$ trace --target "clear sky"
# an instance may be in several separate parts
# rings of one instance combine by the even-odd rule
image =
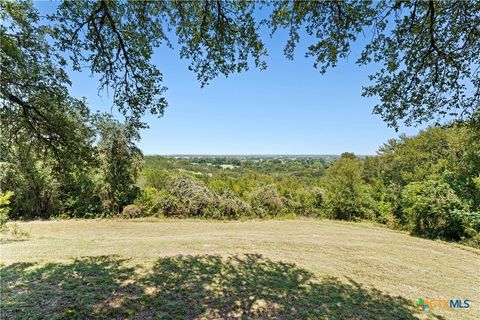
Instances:
[[[419,128],[401,128],[398,133],[386,125],[380,117],[371,113],[376,100],[361,97],[361,86],[368,84],[368,75],[377,70],[375,66],[359,67],[355,63],[360,46],[354,48],[350,58],[322,76],[313,66],[313,60],[304,58],[304,46],[297,49],[295,60],[291,61],[284,57],[282,51],[286,38],[285,34],[278,34],[272,39],[265,35],[269,54],[267,71],[260,71],[253,68],[245,73],[232,75],[228,78],[220,77],[212,81],[209,86],[201,88],[195,74],[187,70],[188,62],[179,58],[178,49],[159,48],[154,57],[154,62],[164,75],[164,82],[168,89],[165,95],[169,103],[164,116],[160,118],[149,115],[143,118],[151,128],[141,131],[142,140],[138,144],[145,154],[339,154],[346,151],[358,154],[373,154],[381,144],[403,132],[410,135],[418,132]],[[85,96],[93,110],[111,110],[111,98],[104,92],[100,98],[97,93],[97,83],[86,70],[82,73],[69,72],[73,83],[71,93],[78,97]],[[56,4],[49,2],[36,2],[37,7],[44,13],[52,10]]]

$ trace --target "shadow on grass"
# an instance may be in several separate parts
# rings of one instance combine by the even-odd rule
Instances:
[[[141,319],[244,318],[319,319],[416,319],[414,304],[402,298],[389,296],[373,289],[368,289],[353,281],[342,282],[335,278],[317,279],[308,271],[289,263],[275,262],[255,254],[224,258],[209,255],[197,256],[180,256],[160,258],[151,270],[141,276],[123,260],[115,256],[82,258],[68,264],[52,264],[40,265],[21,263],[1,267],[2,295],[0,319],[58,319],[62,318],[85,319],[97,318],[106,319]]]

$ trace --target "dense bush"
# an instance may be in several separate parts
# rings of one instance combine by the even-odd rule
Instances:
[[[179,217],[184,216],[184,217],[188,216],[188,212],[177,197],[173,195],[167,190],[158,190],[154,188],[145,188],[141,193],[137,199],[135,200],[135,204],[142,208],[143,213],[147,216],[175,216]]]
[[[134,204],[140,207],[145,214],[149,216],[151,215],[155,215],[163,213],[161,205],[160,195],[159,194],[159,190],[151,187],[146,187],[148,188],[143,189],[135,200]]]
[[[187,175],[182,175],[178,176],[170,176],[166,184],[166,190],[178,199],[181,205],[181,210],[184,211],[182,215],[189,216],[208,216],[215,205],[215,195],[206,186],[203,182]]]
[[[222,216],[229,219],[237,219],[242,217],[251,216],[251,206],[245,201],[236,196],[231,191],[227,191],[217,197],[217,204],[216,208],[220,215],[224,215]]]
[[[103,211],[102,202],[100,197],[101,181],[94,176],[91,172],[76,172],[65,177],[68,182],[61,183],[60,194],[60,200],[63,205],[63,214],[69,217],[90,218],[97,217],[104,214],[108,216],[108,212]]]
[[[441,180],[437,179],[431,179],[421,182],[414,182],[407,185],[402,193],[402,201],[401,205],[404,216],[402,217],[411,231],[415,234],[433,238],[441,237],[447,239],[455,239],[459,232],[460,227],[455,219],[454,210],[461,208],[461,202],[455,193],[449,185]]]
[[[374,200],[373,203],[373,209],[375,216],[375,220],[380,223],[384,224],[392,228],[396,227],[398,224],[398,219],[395,217],[394,212],[394,208],[393,204],[387,201],[381,200]]]
[[[480,247],[480,212],[471,212],[463,210],[455,210],[450,213],[451,224],[448,227],[448,233],[452,240],[461,240],[465,242],[475,242],[476,246]]]
[[[369,192],[369,187],[364,181],[362,177],[363,169],[363,162],[352,154],[343,154],[341,158],[334,163],[327,171],[324,179],[324,183],[327,191],[327,196],[326,207],[331,218],[347,220],[368,219],[373,217],[373,211],[374,203]]]
[[[149,187],[157,189],[161,189],[165,188],[167,179],[169,175],[165,170],[162,170],[150,168],[145,168],[140,178],[141,180],[141,185],[146,188],[150,188]]]
[[[136,205],[132,204],[130,205],[128,205],[123,208],[121,215],[124,218],[136,218],[143,217],[144,215],[141,208]]]
[[[9,191],[5,192],[0,192],[0,232],[2,232],[6,230],[6,224],[9,218],[10,206],[10,199],[13,195],[13,192]]]
[[[274,216],[281,215],[284,211],[285,208],[284,201],[278,192],[274,185],[267,185],[258,189],[252,193],[250,197],[251,201],[252,207],[256,214],[261,217],[270,216]]]

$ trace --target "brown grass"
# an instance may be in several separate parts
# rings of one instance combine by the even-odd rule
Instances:
[[[20,227],[31,234],[31,238],[25,241],[15,241],[1,244],[1,261],[6,267],[26,263],[31,267],[39,268],[48,264],[68,265],[77,258],[86,257],[114,256],[122,258],[122,265],[132,267],[131,275],[122,280],[122,288],[138,284],[142,275],[150,274],[161,259],[183,256],[206,257],[207,261],[228,266],[232,257],[251,257],[252,253],[271,263],[286,264],[312,274],[312,280],[321,283],[327,279],[335,279],[347,285],[377,292],[379,297],[398,297],[407,301],[406,306],[412,305],[412,315],[420,318],[437,316],[449,319],[480,319],[480,302],[478,290],[480,283],[480,251],[444,242],[421,239],[370,224],[309,220],[232,222],[215,222],[188,220],[178,221],[71,220],[67,221],[35,222],[20,223]],[[418,298],[433,299],[469,299],[472,305],[468,310],[445,309],[438,308],[427,312],[414,311]],[[255,310],[265,308],[267,317],[280,315],[286,303],[279,295],[275,299],[264,296],[249,305],[251,316],[257,314]],[[203,315],[220,317],[222,303],[210,304],[208,299]],[[147,297],[158,296],[158,286],[147,283],[138,289]],[[125,295],[107,301],[97,301],[95,305],[109,304],[112,309],[125,303]],[[132,318],[148,309],[136,306],[122,314]],[[9,296],[7,289],[6,310],[18,302],[14,295]],[[328,308],[314,311],[313,315],[329,315],[334,318],[335,313],[327,313]],[[246,311],[240,306],[230,314],[237,317]],[[361,311],[344,314],[361,319]],[[292,307],[305,308],[298,300]],[[224,292],[231,292],[232,284],[229,288],[223,288]],[[11,290],[20,289],[13,284]],[[54,297],[49,303],[57,303]],[[175,308],[172,312],[183,313]]]

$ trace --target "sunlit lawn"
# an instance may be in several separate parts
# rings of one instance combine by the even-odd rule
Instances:
[[[2,266],[1,319],[102,318],[106,319],[209,318],[405,319],[435,317],[449,319],[480,319],[479,292],[480,251],[462,246],[412,237],[406,234],[367,224],[307,220],[236,222],[176,221],[70,220],[70,221],[21,223],[20,227],[32,234],[29,240],[5,242],[0,245]],[[417,298],[434,299],[467,299],[473,302],[468,310],[433,308],[429,312],[416,309]]]

